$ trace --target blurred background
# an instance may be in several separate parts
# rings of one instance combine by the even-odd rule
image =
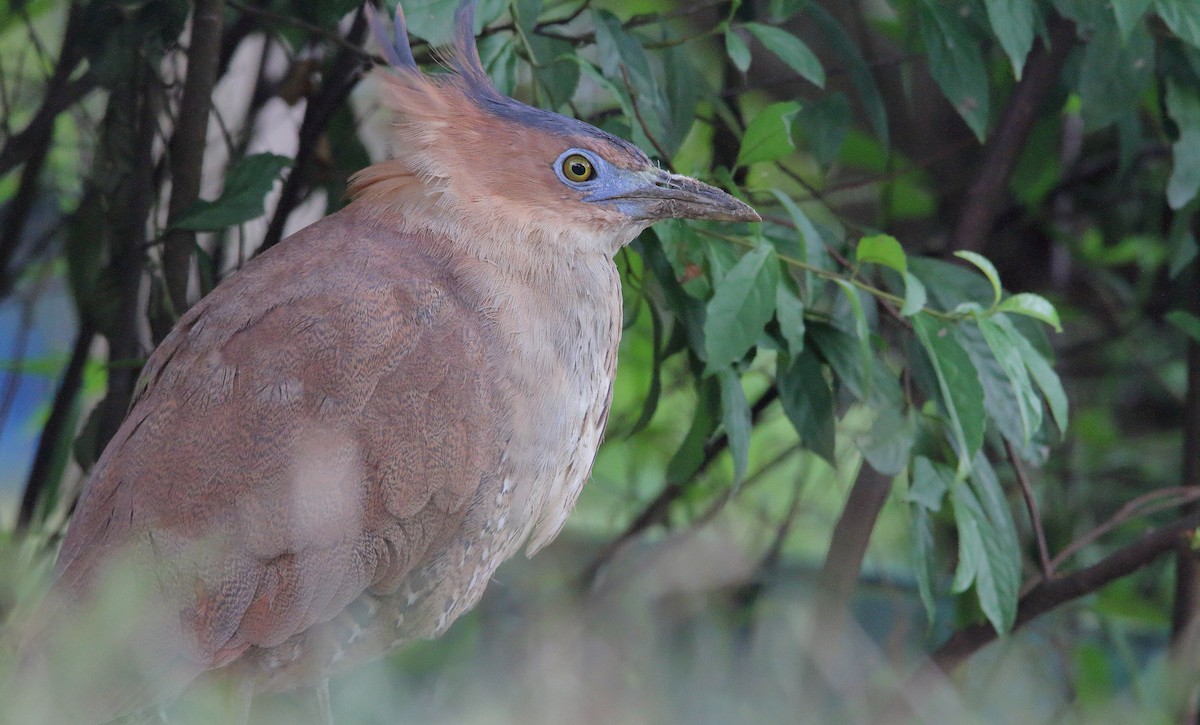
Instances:
[[[626,320],[609,428],[588,485],[562,536],[542,554],[503,566],[481,604],[438,641],[419,643],[333,684],[338,722],[1197,722],[1200,587],[1195,531],[1200,490],[1200,303],[1195,230],[1200,171],[1200,5],[1191,0],[480,0],[476,14],[480,54],[497,88],[525,102],[579,117],[632,140],[663,165],[729,188],[763,213],[762,226],[662,223],[620,253]],[[378,59],[358,2],[348,0],[8,0],[0,13],[0,621],[43,587],[75,495],[127,408],[143,359],[185,308],[252,256],[344,204],[348,176],[389,153],[388,124],[370,68]],[[404,2],[418,62],[433,71],[458,0]],[[262,702],[255,721],[291,722],[305,704],[287,696]],[[200,694],[177,708],[179,721],[212,721],[211,702]],[[192,10],[220,13],[221,27],[193,37]]]

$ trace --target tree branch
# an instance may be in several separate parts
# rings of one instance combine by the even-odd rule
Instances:
[[[1054,575],[1054,566],[1051,560],[1045,534],[1033,489],[1028,477],[1012,444],[1005,438],[1004,445],[1007,457],[1015,473],[1027,510],[1038,548],[1039,558],[1043,578],[1047,580],[1052,579]]]
[[[38,194],[40,176],[47,157],[57,116],[93,87],[94,83],[88,73],[71,83],[70,76],[83,58],[83,45],[79,37],[83,20],[83,4],[72,3],[68,15],[59,57],[47,86],[42,105],[24,131],[8,139],[0,153],[0,177],[23,161],[24,165],[17,189],[8,205],[3,228],[0,232],[0,297],[6,295],[14,281],[8,268],[21,242],[26,224]]]
[[[837,647],[842,631],[842,623],[858,580],[871,535],[891,489],[891,477],[878,473],[864,460],[834,529],[829,548],[818,578],[818,589],[811,631],[811,640],[815,652],[830,653]]]
[[[18,533],[27,529],[48,486],[56,457],[61,449],[64,438],[74,432],[66,429],[71,419],[71,413],[82,385],[85,366],[95,333],[94,328],[89,320],[80,320],[80,327],[72,352],[53,402],[48,419],[43,427],[30,472],[27,479],[17,516],[16,527]]]
[[[224,0],[196,0],[192,21],[191,35],[187,57],[187,70],[174,133],[170,145],[171,195],[169,203],[169,221],[173,222],[199,198],[212,97],[220,56],[224,9]],[[196,232],[180,229],[170,229],[163,238],[163,275],[174,318],[182,315],[188,307],[187,295]]]
[[[118,123],[129,123],[134,152],[127,176],[122,181],[109,216],[113,231],[109,239],[112,247],[111,269],[120,302],[112,327],[103,331],[109,341],[109,363],[126,363],[141,356],[138,328],[142,312],[139,296],[145,260],[146,226],[156,193],[153,152],[162,92],[158,77],[141,56],[139,48],[131,51],[137,57],[135,77],[121,84],[110,97],[108,113],[118,116]],[[139,367],[124,364],[110,365],[107,393],[102,403],[97,434],[97,450],[101,450],[118,430],[131,402]]]
[[[1089,594],[1149,564],[1162,555],[1174,550],[1179,541],[1192,535],[1200,521],[1200,516],[1194,514],[1186,516],[1147,534],[1130,544],[1110,554],[1099,562],[1078,572],[1049,581],[1043,581],[1020,598],[1014,627],[1014,631],[1044,613],[1065,603]],[[931,654],[929,666],[949,673],[974,653],[997,638],[995,629],[989,623],[976,623],[959,630],[953,634]]]
[[[341,105],[358,80],[363,54],[359,48],[364,40],[366,25],[365,13],[360,8],[346,37],[347,43],[356,50],[343,46],[333,60],[319,95],[309,100],[299,133],[298,151],[291,171],[284,182],[278,204],[258,253],[266,250],[280,241],[288,217],[302,200],[309,187],[313,163],[319,140],[334,113]]]
[[[994,134],[986,144],[978,172],[967,192],[965,204],[952,238],[952,248],[979,251],[983,248],[997,213],[1003,207],[1009,181],[1021,152],[1037,118],[1037,112],[1057,82],[1075,38],[1075,24],[1053,12],[1048,22],[1050,48],[1041,43],[1028,57],[1021,79],[1015,87]]]
[[[1171,638],[1174,659],[1186,668],[1195,666],[1200,630],[1200,560],[1192,540],[1181,541],[1177,544]],[[1200,341],[1189,337],[1187,341],[1187,388],[1183,413],[1182,436],[1181,486],[1193,492],[1200,492]],[[1200,263],[1193,263],[1185,288],[1190,290],[1191,312],[1200,312]],[[1184,722],[1196,723],[1200,719],[1200,709],[1196,684],[1191,682],[1184,697],[1187,709]],[[1185,507],[1185,513],[1195,516],[1200,512],[1200,507],[1194,501]]]

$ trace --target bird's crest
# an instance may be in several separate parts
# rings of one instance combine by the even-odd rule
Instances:
[[[455,12],[455,29],[453,46],[445,53],[439,53],[439,58],[453,70],[472,94],[478,96],[500,96],[491,83],[484,68],[475,43],[474,24],[475,0],[463,0]],[[408,39],[407,26],[401,3],[397,4],[390,33],[387,27],[387,23],[369,1],[365,7],[368,23],[385,59],[393,69],[403,74],[420,73]]]
[[[351,179],[349,194],[356,199],[368,195],[394,208],[432,203],[434,199],[463,201],[501,195],[506,207],[520,213],[540,195],[551,199],[562,187],[551,168],[561,150],[572,147],[593,148],[621,167],[640,168],[651,164],[644,154],[634,145],[579,120],[524,104],[500,93],[491,83],[475,45],[474,0],[463,0],[456,11],[453,44],[437,56],[453,72],[425,74],[417,65],[409,42],[404,13],[398,5],[390,27],[370,3],[363,9],[389,68],[380,74],[382,102],[392,111],[392,159],[362,170]],[[472,173],[486,159],[493,161],[488,174]],[[543,185],[533,190],[528,184],[537,179]]]

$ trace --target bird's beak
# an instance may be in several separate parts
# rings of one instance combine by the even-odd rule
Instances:
[[[674,218],[751,222],[762,221],[753,208],[724,191],[689,177],[670,173],[659,168],[642,172],[630,172],[617,184],[589,197],[587,201],[601,201],[613,203],[632,218],[650,221]]]

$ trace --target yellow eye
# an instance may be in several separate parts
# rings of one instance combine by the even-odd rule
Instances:
[[[580,154],[573,154],[563,159],[561,169],[564,176],[569,181],[578,183],[585,182],[595,177],[595,171],[593,165],[586,157]]]

